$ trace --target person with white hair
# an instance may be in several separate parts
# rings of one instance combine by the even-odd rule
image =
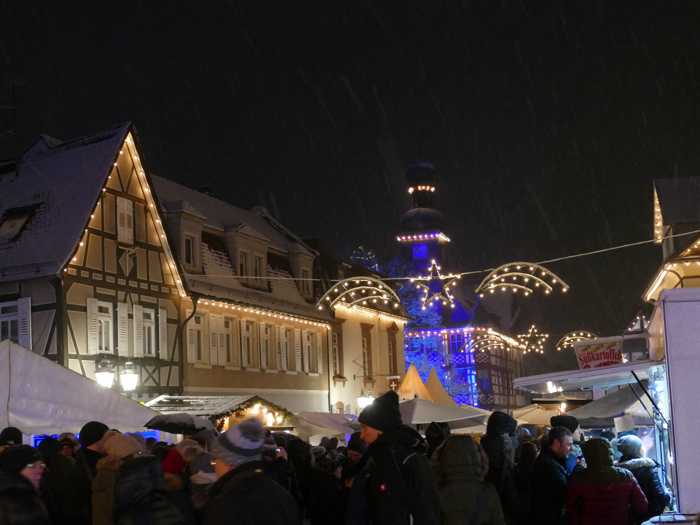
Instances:
[[[660,465],[653,459],[645,456],[641,439],[634,435],[624,435],[617,440],[617,447],[622,455],[616,466],[630,470],[638,482],[648,501],[648,512],[644,519],[648,520],[663,513],[666,506],[670,504],[671,498],[659,474]]]

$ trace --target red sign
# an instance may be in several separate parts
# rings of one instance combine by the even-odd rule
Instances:
[[[579,369],[586,369],[603,367],[622,363],[622,341],[606,343],[595,343],[577,348],[575,351]]]

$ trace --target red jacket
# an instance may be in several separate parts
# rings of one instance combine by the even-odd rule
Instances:
[[[595,470],[589,469],[574,474],[568,486],[566,510],[569,525],[629,525],[647,512],[647,500],[639,485],[631,472],[625,469],[605,466]]]

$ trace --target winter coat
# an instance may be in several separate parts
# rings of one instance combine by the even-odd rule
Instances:
[[[619,467],[624,468],[632,472],[645,495],[648,501],[648,513],[643,518],[643,522],[654,516],[660,515],[670,503],[671,499],[670,495],[666,490],[659,473],[659,464],[653,459],[644,457],[640,458],[633,458],[623,457],[618,464]]]
[[[93,480],[96,474],[96,466],[98,462],[104,455],[87,448],[80,448],[75,457],[78,470],[75,487],[76,497],[79,498],[81,507],[85,508],[88,516],[92,516],[92,488]]]
[[[85,496],[75,489],[81,486],[83,474],[80,470],[80,466],[72,459],[58,453],[46,459],[47,469],[42,479],[40,490],[42,498],[45,503],[53,523],[69,523],[73,525],[88,525],[91,519],[89,506],[84,504]]]
[[[564,461],[556,457],[549,448],[545,446],[538,456],[533,467],[531,483],[532,487],[530,523],[540,525],[561,525],[563,521],[563,514],[566,501],[567,487],[568,480]]]
[[[486,459],[479,447],[468,436],[455,436],[448,439],[444,445],[438,449],[433,458],[439,498],[442,525],[506,525],[499,497],[495,489],[491,484],[484,481],[484,476],[488,467]]]
[[[366,466],[368,457],[366,454],[359,463],[354,465],[346,465],[343,469],[342,480],[343,486],[344,508],[344,521],[345,525],[367,525],[369,522],[369,510],[367,498],[367,484],[370,473]]]
[[[127,457],[123,460],[113,457],[107,457],[98,462],[96,475],[93,484],[92,508],[93,514],[93,525],[137,525],[145,522],[151,525],[188,525],[182,514],[169,499],[159,461],[153,455]]]
[[[252,525],[256,524],[275,525],[299,525],[300,521],[297,504],[291,494],[266,474],[264,461],[253,461],[236,467],[217,481],[210,489],[208,502],[205,508],[203,525]]]
[[[369,521],[372,525],[405,525],[411,523],[411,517],[413,525],[437,525],[439,521],[439,504],[430,463],[424,454],[424,442],[416,431],[406,426],[402,426],[397,429],[385,432],[367,448],[367,490]]]
[[[310,482],[311,484],[310,499],[307,503],[310,521],[312,525],[342,525],[344,520],[342,492],[339,480],[332,474],[316,468],[312,469]]]
[[[633,475],[627,470],[618,467],[607,466],[588,469],[574,474],[568,487],[566,509],[570,525],[628,525],[647,512],[647,500]]]
[[[48,525],[52,523],[57,524],[57,522],[51,522],[45,507],[31,483],[20,475],[0,470],[0,523],[17,524]]]
[[[488,470],[485,479],[495,487],[500,499],[503,513],[508,523],[517,523],[517,519],[521,505],[516,483],[514,461],[514,451],[511,438],[508,434],[492,435],[486,434],[481,440],[481,444],[488,458]]]

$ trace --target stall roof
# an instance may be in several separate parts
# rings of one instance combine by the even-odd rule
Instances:
[[[644,400],[645,393],[641,388],[628,385],[627,386],[569,412],[569,414],[576,417],[583,426],[593,427],[613,426],[615,417],[630,416],[639,424],[651,425],[654,421],[640,399]],[[650,404],[647,398],[646,403],[648,409]]]
[[[196,416],[217,417],[228,415],[243,406],[256,402],[260,402],[270,406],[281,412],[290,413],[286,409],[255,395],[248,394],[246,395],[222,396],[183,396],[161,395],[146,403],[146,406],[163,414],[185,413]]]
[[[631,372],[635,372],[640,379],[646,379],[648,376],[647,372],[650,367],[660,365],[660,361],[642,360],[604,367],[588,369],[578,369],[516,378],[513,382],[515,388],[539,394],[548,393],[548,386],[562,387],[563,391],[582,390],[596,388],[606,388],[637,382]]]

